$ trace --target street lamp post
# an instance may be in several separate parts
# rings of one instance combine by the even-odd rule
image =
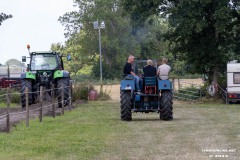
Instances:
[[[101,29],[104,29],[105,28],[105,24],[103,20],[100,25],[99,27],[99,23],[98,20],[94,22],[93,23],[94,29],[98,29],[99,33],[99,46],[100,60],[100,83],[101,85],[100,90],[100,94],[102,94],[102,58],[101,43]]]

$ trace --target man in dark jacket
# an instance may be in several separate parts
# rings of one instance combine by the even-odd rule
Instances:
[[[156,76],[157,72],[157,69],[151,65],[153,64],[152,60],[147,60],[147,67],[146,65],[143,69],[144,75],[144,77],[152,77]]]

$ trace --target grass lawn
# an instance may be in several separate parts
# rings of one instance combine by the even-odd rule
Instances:
[[[19,159],[17,160],[26,159],[91,159],[101,152],[103,152],[106,147],[105,141],[108,139],[108,135],[114,132],[119,132],[127,126],[119,120],[118,115],[116,111],[116,107],[112,107],[113,103],[99,102],[86,104],[70,112],[66,112],[64,116],[59,116],[54,119],[50,117],[44,117],[43,122],[39,124],[38,119],[30,121],[30,127],[26,128],[23,122],[12,130],[10,134],[6,134],[4,133],[0,134],[0,159]]]
[[[0,133],[0,159],[8,160],[35,159],[61,159],[81,159],[107,159],[111,160],[116,159],[157,159],[164,159],[168,160],[177,159],[212,159],[211,156],[228,156],[229,159],[238,159],[240,146],[240,106],[235,105],[207,104],[186,104],[175,102],[174,107],[174,120],[169,122],[160,121],[158,114],[154,113],[150,114],[134,113],[132,122],[123,122],[119,120],[119,101],[106,101],[104,102],[93,102],[81,105],[71,112],[66,112],[64,116],[59,116],[54,119],[50,117],[44,117],[43,122],[39,123],[37,119],[30,122],[30,127],[26,128],[23,123],[12,130],[10,134]],[[221,152],[212,152],[217,150],[221,150]],[[227,153],[222,151],[228,150]]]

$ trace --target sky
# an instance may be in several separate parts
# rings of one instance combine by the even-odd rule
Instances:
[[[8,60],[13,58],[21,61],[21,56],[28,56],[27,45],[29,43],[31,47],[31,51],[49,51],[52,43],[57,43],[59,42],[63,44],[66,40],[64,36],[64,28],[58,20],[59,16],[62,16],[64,13],[69,12],[74,10],[73,4],[73,0],[0,0],[0,13],[12,14],[13,18],[5,20],[0,27],[0,63],[3,64]]]

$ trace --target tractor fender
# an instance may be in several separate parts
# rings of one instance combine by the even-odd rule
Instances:
[[[35,74],[31,72],[26,72],[21,74],[21,79],[29,79],[36,80],[36,74]]]
[[[172,84],[170,80],[158,80],[158,90],[172,90]]]
[[[122,80],[120,84],[120,90],[135,90],[135,83],[134,79],[132,80]]]
[[[69,78],[70,76],[69,72],[64,70],[58,70],[54,72],[54,78],[53,76],[54,79],[59,78]]]

